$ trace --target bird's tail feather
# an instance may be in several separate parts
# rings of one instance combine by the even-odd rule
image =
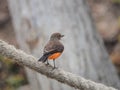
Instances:
[[[37,61],[46,62],[48,58],[48,56],[44,55]]]

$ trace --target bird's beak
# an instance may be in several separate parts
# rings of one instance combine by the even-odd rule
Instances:
[[[61,35],[61,37],[64,37],[64,35]]]

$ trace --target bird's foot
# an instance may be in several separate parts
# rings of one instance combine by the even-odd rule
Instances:
[[[55,69],[58,69],[58,67],[53,67],[53,71]]]
[[[46,65],[50,65],[47,61]]]

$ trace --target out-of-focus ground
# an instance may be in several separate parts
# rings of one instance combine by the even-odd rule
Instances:
[[[119,74],[120,72],[120,0],[88,0],[88,5],[89,3],[92,13],[92,15],[95,21],[96,27],[98,31],[102,37],[104,41],[106,48],[109,54],[112,61],[117,68]],[[22,67],[17,64],[12,62],[7,62],[9,61],[7,59],[0,56],[0,90],[16,90],[16,88],[20,87],[18,90],[30,90],[29,85],[26,85],[27,83],[27,81],[23,67]],[[14,45],[18,48],[19,47],[16,40],[13,26],[12,25],[10,14],[8,8],[7,1],[5,0],[0,0],[0,39],[4,40]],[[25,85],[27,86],[21,87],[19,86],[22,86]],[[5,60],[3,60],[4,58]],[[6,59],[7,61],[5,61]]]
[[[9,42],[10,43],[16,46],[17,46],[17,41],[16,43],[15,35],[11,21],[10,13],[9,13],[7,1],[5,0],[0,0],[0,39],[2,39]]]
[[[104,43],[109,54],[112,61],[116,67],[118,71],[119,75],[120,73],[120,0],[88,0],[88,4],[90,5],[92,13],[92,15],[95,21],[96,27],[98,31],[102,37],[104,41]]]
[[[13,62],[10,60],[1,56],[0,57],[0,90],[17,90],[17,89],[19,86],[20,88],[18,90],[30,90],[29,86],[28,85],[25,84],[27,84],[27,80],[24,69],[23,67],[14,62]],[[15,45],[18,49],[18,45],[16,41],[14,30],[14,28],[13,28],[11,19],[8,7],[7,0],[0,0],[0,39],[1,39],[8,42],[13,45]],[[26,86],[23,87],[24,86],[22,85],[26,85]],[[21,86],[22,86],[21,88],[20,86]]]

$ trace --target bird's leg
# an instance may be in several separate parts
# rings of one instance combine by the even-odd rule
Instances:
[[[48,58],[47,60],[47,65],[49,65]]]
[[[55,63],[55,59],[53,59],[54,67],[53,69],[57,68],[56,67]]]

